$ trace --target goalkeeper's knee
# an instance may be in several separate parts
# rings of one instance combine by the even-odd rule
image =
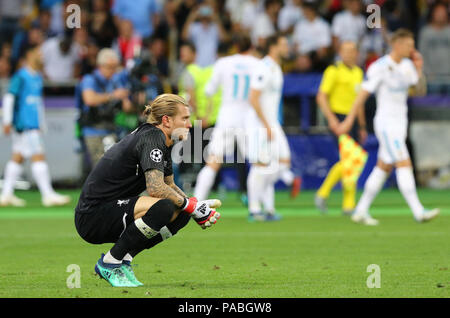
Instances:
[[[175,209],[175,205],[171,200],[167,199],[161,199],[151,206],[147,212],[143,217],[142,215],[142,221],[153,230],[158,231],[169,223],[174,213]]]

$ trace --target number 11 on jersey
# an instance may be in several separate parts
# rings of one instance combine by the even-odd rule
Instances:
[[[248,75],[242,75],[234,74],[233,76],[234,82],[234,86],[233,97],[236,101],[236,99],[241,99],[246,100],[248,99],[250,83],[250,76]],[[240,82],[243,78],[244,83],[244,87],[240,87],[241,82]]]

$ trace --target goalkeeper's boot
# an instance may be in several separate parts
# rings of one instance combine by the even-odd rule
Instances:
[[[5,206],[22,207],[26,206],[26,201],[17,197],[13,195],[8,196],[2,197],[0,199],[0,206]]]
[[[379,223],[379,221],[373,218],[367,213],[356,213],[352,215],[351,219],[353,222],[369,226],[377,226]]]
[[[419,218],[415,218],[416,221],[420,223],[426,222],[431,220],[435,218],[439,215],[440,211],[440,209],[436,208],[437,209],[428,210],[424,210],[420,216]]]
[[[324,214],[328,213],[327,200],[327,199],[316,194],[315,197],[314,202],[317,209],[323,214]]]
[[[104,254],[103,253],[95,266],[95,271],[99,276],[107,281],[114,287],[137,287],[137,285],[131,282],[128,278],[124,270],[123,269],[122,264],[108,264],[103,262],[103,258]]]
[[[264,214],[260,212],[249,212],[248,219],[248,221],[252,223],[255,222],[262,222],[266,220]]]
[[[278,221],[282,219],[281,215],[275,212],[270,212],[265,215],[265,221],[270,222],[274,221]]]
[[[300,176],[296,176],[298,177],[295,177],[291,186],[291,188],[290,197],[293,199],[298,196],[299,192],[300,194],[302,180]]]
[[[124,271],[129,281],[130,281],[133,283],[137,286],[141,286],[145,285],[136,279],[138,278],[136,278],[130,261],[123,261],[122,264],[123,271]]]

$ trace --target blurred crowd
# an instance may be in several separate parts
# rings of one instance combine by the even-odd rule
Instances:
[[[284,72],[322,72],[328,65],[336,60],[337,47],[341,41],[351,40],[359,44],[360,54],[359,64],[364,70],[372,62],[387,52],[389,34],[402,26],[411,30],[416,34],[417,45],[424,58],[430,93],[448,94],[450,90],[450,28],[448,20],[450,1],[420,0],[415,1],[397,0],[220,0],[16,0],[0,0],[0,80],[1,94],[6,89],[8,78],[20,67],[23,48],[31,44],[41,44],[43,59],[43,74],[47,83],[71,85],[96,69],[97,54],[103,48],[112,48],[120,58],[120,67],[130,69],[134,66],[136,57],[145,51],[165,91],[177,92],[177,84],[184,65],[179,49],[182,43],[187,41],[193,44],[196,52],[195,63],[201,67],[212,65],[220,55],[233,53],[233,48],[230,44],[236,34],[246,33],[250,36],[256,49],[264,47],[265,39],[276,32],[281,32],[289,38],[291,49],[291,57],[283,66]],[[367,12],[366,7],[372,4],[379,5],[381,15],[376,28],[369,28],[366,20],[374,12]],[[80,8],[80,28],[67,28],[67,22],[75,11],[68,7],[76,3]]]

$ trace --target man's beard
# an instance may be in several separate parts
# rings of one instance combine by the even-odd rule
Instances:
[[[189,133],[189,129],[185,128],[178,128],[174,130],[171,135],[171,139],[175,142],[178,142],[187,140]]]

